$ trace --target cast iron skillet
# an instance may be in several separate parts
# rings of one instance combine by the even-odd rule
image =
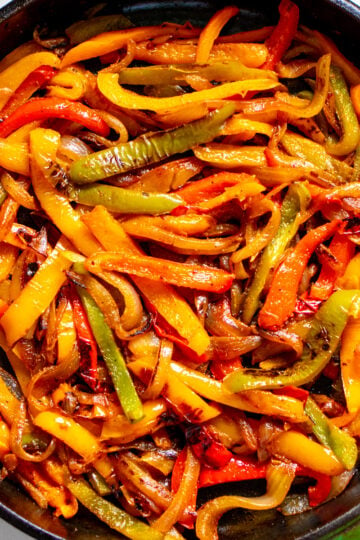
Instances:
[[[322,538],[360,539],[360,529],[355,531],[357,519],[360,519],[360,474],[357,474],[346,491],[336,499],[318,508],[300,515],[286,518],[276,511],[252,512],[241,510],[230,512],[220,522],[220,540],[235,540],[241,538],[245,540],[277,540],[281,538],[288,540],[306,540]],[[107,13],[114,13],[121,10],[137,24],[156,24],[165,20],[180,22],[188,20],[195,24],[204,23],[212,13],[227,3],[238,4],[241,11],[229,28],[229,32],[255,28],[276,22],[278,0],[241,0],[237,1],[213,0],[197,0],[172,1],[162,0],[127,2],[119,0],[108,0]],[[121,537],[82,508],[74,519],[68,521],[54,518],[51,512],[42,510],[20,490],[7,481],[0,483],[0,516],[37,539],[72,539],[76,540],[117,539]],[[0,53],[1,57],[31,36],[32,29],[39,23],[42,27],[46,21],[50,28],[63,28],[68,24],[81,18],[81,13],[97,0],[15,0],[0,11]],[[350,0],[296,0],[300,6],[302,22],[330,34],[346,55],[358,62],[358,49],[360,26],[360,7]],[[220,495],[229,494],[257,494],[265,487],[263,483],[228,484],[202,490],[199,496],[201,503]],[[186,536],[193,539],[195,535],[191,532]]]

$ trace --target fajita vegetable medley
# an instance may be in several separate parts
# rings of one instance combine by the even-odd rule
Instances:
[[[280,1],[278,25],[229,35],[223,27],[240,12],[233,5],[216,12],[204,28],[165,22],[159,26],[135,27],[127,17],[94,12],[55,36],[37,28],[32,39],[0,60],[0,344],[9,361],[8,370],[0,369],[0,474],[20,484],[38,505],[68,519],[76,514],[79,502],[112,528],[133,540],[179,539],[192,527],[200,540],[218,539],[217,524],[223,513],[235,508],[258,510],[277,508],[285,515],[300,513],[334,498],[346,488],[356,469],[360,427],[360,72],[323,33],[299,25],[299,9],[291,0]],[[196,508],[197,489],[222,483],[256,480],[262,486],[258,496],[220,496]]]

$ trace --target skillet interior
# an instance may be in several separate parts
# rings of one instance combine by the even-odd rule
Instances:
[[[356,530],[357,519],[360,514],[360,474],[357,474],[345,493],[329,503],[302,515],[285,518],[275,510],[257,513],[241,510],[228,513],[220,522],[220,540],[236,540],[240,537],[244,540],[276,540],[283,537],[287,540],[307,540],[321,538],[355,539],[360,537],[360,529]],[[0,485],[0,516],[4,519],[38,539],[61,539],[92,540],[106,538],[110,540],[121,537],[83,510],[72,520],[67,521],[54,518],[50,512],[42,510],[20,490],[5,480]],[[38,24],[49,23],[50,28],[61,28],[79,19],[86,8],[95,3],[95,0],[81,0],[77,2],[70,0],[16,0],[0,11],[0,50],[2,56],[30,37],[33,29]],[[331,0],[296,0],[301,9],[302,22],[309,26],[322,30],[333,38],[348,57],[358,62],[358,33],[360,29],[360,7],[350,1],[339,0],[335,3]],[[135,24],[156,24],[165,20],[180,22],[189,20],[195,24],[205,23],[212,13],[224,5],[224,1],[171,1],[161,0],[137,2],[123,2],[116,0],[108,0],[107,13],[115,13],[121,9]],[[277,0],[241,0],[229,3],[240,5],[240,13],[229,27],[229,31],[246,30],[277,22]],[[264,486],[243,483],[218,486],[201,490],[199,501],[203,502],[219,495],[230,494],[255,495]],[[196,536],[190,532],[185,535],[191,540]]]

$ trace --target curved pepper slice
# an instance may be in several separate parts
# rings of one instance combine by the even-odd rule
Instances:
[[[231,18],[239,13],[239,8],[235,6],[227,6],[220,10],[213,15],[201,33],[198,40],[198,46],[196,56],[196,63],[201,64],[205,64],[208,60],[213,44],[218,37],[222,29]]]
[[[266,68],[273,69],[280,60],[289,47],[292,41],[295,36],[299,20],[299,7],[290,0],[282,0],[279,6],[280,20],[269,38],[266,40],[266,44],[269,50],[269,57],[264,66]]]
[[[133,26],[130,20],[122,14],[116,14],[114,15],[105,15],[92,18],[89,20],[80,20],[73,24],[65,30],[66,35],[68,36],[72,45],[75,45],[83,42],[101,33],[120,30]]]
[[[226,119],[234,113],[234,105],[226,105],[221,109],[214,111],[204,118],[178,128],[163,132],[158,132],[151,135],[144,135],[132,141],[114,146],[87,156],[73,163],[70,168],[70,177],[76,183],[80,184],[94,182],[129,170],[160,161],[174,154],[186,152],[196,145],[211,141],[218,133]]]
[[[79,123],[83,125],[90,130],[100,135],[105,136],[109,135],[110,129],[106,123],[99,115],[96,111],[81,103],[54,97],[47,97],[43,98],[35,98],[25,103],[14,111],[5,121],[0,124],[0,137],[6,137],[19,128],[26,124],[35,120],[42,120],[50,118],[60,118]]]
[[[300,358],[290,367],[282,371],[274,369],[269,371],[258,369],[246,369],[234,372],[224,379],[223,383],[230,391],[235,392],[258,388],[264,389],[279,388],[290,385],[295,386],[300,386],[312,381],[325,367],[334,353],[347,322],[353,302],[360,296],[360,290],[339,290],[334,293],[321,307],[313,319],[311,328],[306,338],[306,345]]]

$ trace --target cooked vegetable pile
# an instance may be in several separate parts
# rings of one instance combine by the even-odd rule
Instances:
[[[221,30],[239,16],[237,7],[224,7],[202,28],[165,22],[159,26],[136,27],[125,16],[93,13],[55,36],[36,29],[33,38],[0,60],[0,344],[9,361],[0,372],[0,457],[3,475],[20,484],[42,508],[50,507],[57,517],[72,518],[81,503],[112,528],[131,539],[183,538],[184,529],[194,529],[199,540],[218,539],[218,518],[233,508],[260,510],[278,508],[285,516],[306,511],[342,493],[356,470],[360,426],[360,72],[325,35],[300,25],[298,7],[289,0],[280,0],[278,25],[233,34]],[[221,496],[197,507],[197,490],[218,483],[262,480],[259,496]]]

